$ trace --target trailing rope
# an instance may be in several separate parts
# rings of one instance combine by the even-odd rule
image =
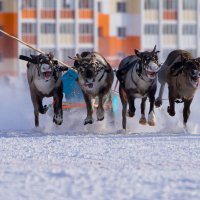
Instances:
[[[42,54],[47,54],[41,50],[37,49],[23,41],[12,35],[11,35],[4,31],[0,29],[0,32],[5,35],[15,40],[16,40],[26,46]],[[58,63],[59,63],[64,66],[76,72],[78,71],[76,70],[72,67],[61,61],[57,59],[56,59]]]

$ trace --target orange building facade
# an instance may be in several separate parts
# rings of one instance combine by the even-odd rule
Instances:
[[[113,68],[117,67],[122,58],[133,53],[135,48],[143,50],[152,49],[155,44],[161,52],[160,55],[161,63],[166,58],[169,52],[175,49],[185,49],[191,52],[195,56],[200,55],[200,14],[198,11],[200,8],[200,0],[103,0],[8,0],[0,0],[0,28],[33,46],[46,52],[50,51],[54,53],[55,57],[71,65],[68,56],[73,56],[84,51],[98,51],[106,58]],[[14,75],[18,74],[25,73],[26,69],[25,62],[18,60],[18,55],[22,54],[25,55],[35,54],[36,52],[21,44],[1,34],[0,37],[0,74],[10,74]]]

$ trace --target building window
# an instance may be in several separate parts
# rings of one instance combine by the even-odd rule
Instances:
[[[42,8],[44,9],[48,9],[55,10],[56,6],[56,1],[54,0],[43,0],[42,3]]]
[[[34,0],[22,0],[22,9],[29,9],[36,8],[36,1]]]
[[[144,28],[144,33],[150,35],[158,35],[159,33],[159,28],[157,24],[146,24]]]
[[[126,37],[126,28],[124,27],[118,27],[117,32],[117,34],[119,38],[123,38]]]
[[[3,11],[3,3],[4,2],[0,1],[0,11]]]
[[[164,9],[169,10],[177,10],[178,5],[178,1],[176,0],[164,0],[163,4],[164,8]]]
[[[197,29],[196,25],[192,24],[188,24],[186,25],[187,24],[183,25],[183,35],[196,35],[197,33]]]
[[[102,2],[98,2],[98,12],[101,13],[102,11]]]
[[[25,34],[36,34],[36,24],[30,23],[22,23],[22,33]]]
[[[159,5],[159,1],[157,0],[145,0],[145,9],[158,9]]]
[[[126,3],[124,2],[117,2],[117,12],[123,13],[126,12]]]
[[[175,24],[167,24],[163,25],[163,34],[167,34],[167,35],[171,34],[176,35],[177,33],[177,25]]]
[[[197,8],[197,0],[188,0],[190,1],[186,0],[183,0],[183,9],[186,10],[196,10]]]
[[[79,33],[82,34],[88,34],[92,35],[93,33],[93,24],[79,24]]]
[[[93,8],[93,0],[79,0],[79,8],[86,9],[91,8],[89,9]]]
[[[60,25],[60,33],[63,34],[74,34],[75,32],[74,28],[75,30],[74,24],[69,24],[63,23],[61,24]]]
[[[62,8],[68,9],[67,8],[69,9],[72,8],[70,9],[74,8],[74,0],[62,0]]]
[[[47,23],[43,23],[45,24],[41,24],[41,33],[46,34],[55,34],[56,30],[55,24]]]

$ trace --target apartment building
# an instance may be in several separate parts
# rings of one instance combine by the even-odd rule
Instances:
[[[200,4],[200,0],[141,0],[141,36],[141,48],[144,49],[152,48],[153,44],[157,44],[161,52],[161,60],[164,60],[171,51],[175,49],[184,49],[189,51],[195,56],[200,56],[200,22],[200,16],[199,12]]]
[[[16,41],[12,40],[5,36],[0,33],[0,75],[8,74],[12,75],[16,75],[18,70],[17,68],[18,66],[17,51],[17,47],[18,45]],[[17,23],[17,2],[12,0],[1,0],[0,3],[0,29],[2,29],[7,32],[13,35],[17,35],[18,34]]]
[[[175,49],[185,49],[190,51],[195,56],[200,55],[200,41],[199,37],[200,25],[200,15],[198,11],[200,7],[200,0],[0,0],[0,27],[4,30],[16,36],[33,46],[46,52],[52,51],[56,57],[65,62],[69,62],[68,56],[72,56],[83,51],[99,51],[102,55],[106,57],[113,67],[117,67],[122,58],[133,53],[135,48],[143,50],[152,49],[155,44],[161,52],[159,57],[163,62],[169,52]],[[17,61],[17,56],[20,54],[28,55],[37,53],[23,45],[3,36],[0,36],[0,70],[4,69],[15,70],[20,73],[24,73],[26,69],[24,61]],[[10,64],[6,64],[7,60],[13,60]]]

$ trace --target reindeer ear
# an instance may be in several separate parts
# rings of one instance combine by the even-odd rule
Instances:
[[[160,51],[156,51],[155,53],[158,54],[156,53],[160,53]]]
[[[141,57],[141,52],[139,50],[135,49],[134,51],[136,56]]]

